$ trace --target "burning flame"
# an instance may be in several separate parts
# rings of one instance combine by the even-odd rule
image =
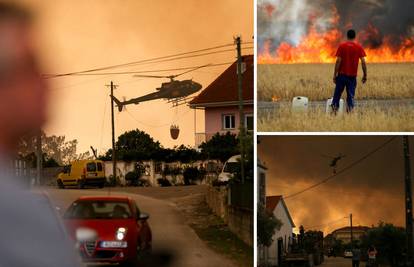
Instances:
[[[331,63],[336,60],[335,55],[338,45],[345,39],[338,27],[339,17],[337,10],[334,6],[332,9],[332,17],[330,20],[331,29],[323,31],[318,30],[316,23],[316,17],[311,16],[307,36],[302,36],[297,46],[283,41],[277,48],[272,50],[272,44],[271,40],[265,41],[259,52],[258,59],[258,64],[299,63]],[[376,62],[380,63],[389,62],[414,62],[414,37],[400,37],[398,47],[395,46],[395,37],[387,36],[381,36],[380,31],[371,24],[368,24],[367,28],[359,33],[356,38],[358,43],[362,44],[366,52],[368,62]],[[353,25],[348,25],[349,29]]]
[[[281,98],[277,96],[273,95],[272,98],[272,102],[276,102],[280,100]]]

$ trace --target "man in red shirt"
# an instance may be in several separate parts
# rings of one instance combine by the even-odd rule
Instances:
[[[362,46],[355,42],[356,32],[352,29],[347,32],[347,41],[339,45],[336,55],[337,58],[334,71],[333,81],[336,85],[331,107],[335,113],[338,110],[341,97],[344,88],[346,88],[347,94],[347,112],[351,112],[354,107],[354,96],[357,83],[356,79],[358,70],[358,66],[359,60],[361,60],[362,68],[364,73],[362,80],[364,84],[367,80],[367,70],[365,58],[366,54]]]

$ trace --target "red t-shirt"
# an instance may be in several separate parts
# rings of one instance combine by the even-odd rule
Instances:
[[[342,74],[349,76],[357,76],[358,67],[359,59],[363,57],[366,57],[366,54],[362,46],[356,43],[351,41],[348,41],[341,44],[340,45],[336,53],[336,57],[340,57],[342,59],[341,64],[339,69],[339,73]]]

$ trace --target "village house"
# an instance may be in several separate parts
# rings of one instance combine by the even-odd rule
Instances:
[[[208,141],[211,137],[217,133],[224,134],[228,132],[238,134],[240,124],[239,107],[237,68],[237,62],[235,62],[228,68],[208,86],[196,97],[189,103],[190,108],[204,110],[205,123],[204,132],[199,132],[195,131],[195,144],[197,148],[203,142]],[[243,94],[244,123],[248,131],[253,131],[253,103],[254,99],[253,95],[254,85],[253,75],[254,71],[254,64],[253,55],[247,55],[242,57],[242,86]]]
[[[348,227],[344,227],[334,230],[331,234],[332,238],[343,242],[343,244],[347,244],[351,243],[351,227],[347,226]],[[365,226],[353,226],[352,228],[352,232],[353,240],[356,241],[361,241],[362,237],[365,236],[370,228]]]
[[[259,255],[261,262],[265,262],[269,265],[274,266],[280,266],[281,260],[283,253],[288,251],[289,246],[292,241],[293,229],[295,226],[287,207],[284,201],[282,196],[266,196],[266,212],[273,213],[276,218],[282,222],[282,225],[280,229],[275,231],[273,238],[273,242],[270,246],[266,248],[262,248],[262,251]]]

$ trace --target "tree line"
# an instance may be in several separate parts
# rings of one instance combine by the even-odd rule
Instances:
[[[164,148],[159,141],[154,140],[150,135],[138,129],[135,129],[124,133],[118,137],[115,145],[116,149],[116,156],[117,160],[130,161],[136,161],[151,160],[169,162],[179,161],[183,163],[187,163],[199,160],[214,159],[224,162],[230,157],[240,153],[239,145],[240,141],[237,136],[228,132],[225,134],[216,134],[209,140],[201,144],[198,150],[188,146],[182,145],[171,148]],[[90,159],[94,157],[89,151],[82,153],[77,153],[78,140],[67,140],[65,136],[59,136],[53,135],[49,136],[42,132],[42,145],[43,167],[53,167],[66,165],[75,160]],[[21,139],[19,146],[19,158],[27,161],[30,167],[36,167],[36,135],[29,135]],[[98,159],[107,161],[112,160],[112,149],[110,149],[98,156]],[[253,156],[253,149],[251,149],[251,153],[248,157],[252,162]]]

